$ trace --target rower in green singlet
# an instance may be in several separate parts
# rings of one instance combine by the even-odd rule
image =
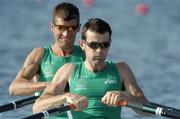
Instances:
[[[119,102],[123,99],[137,103],[150,104],[146,98],[140,88],[136,82],[135,77],[129,66],[125,62],[121,61],[114,63],[106,61],[111,42],[111,35],[112,31],[108,23],[101,19],[97,18],[93,18],[87,21],[82,29],[82,31],[80,45],[85,54],[85,61],[77,63],[68,63],[64,65],[59,69],[57,71],[53,79],[51,84],[46,88],[44,92],[35,103],[33,106],[33,110],[35,113],[50,109],[55,108],[66,102],[72,104],[74,104],[76,108],[72,111],[72,115],[73,119],[121,119],[121,107],[117,107]],[[64,93],[67,82],[70,87],[70,92]],[[141,114],[143,113],[138,110],[134,110]]]
[[[117,91],[122,91],[123,89],[123,85],[122,80],[120,80],[119,74],[116,66],[115,63],[110,62],[106,62],[106,68],[104,69],[100,72],[95,73],[90,71],[85,67],[84,62],[83,63],[79,63],[75,64],[75,68],[73,73],[72,76],[70,86],[70,92],[73,93],[85,96],[88,100],[88,107],[85,109],[81,111],[72,111],[72,113],[73,119],[119,119],[121,110],[121,107],[110,107],[106,105],[101,102],[101,98],[105,95],[107,91],[112,91],[116,90]]]
[[[68,56],[63,56],[59,57],[53,54],[52,50],[50,46],[45,47],[45,49],[43,57],[40,65],[39,72],[40,76],[39,74],[39,80],[37,81],[42,82],[51,82],[51,81],[53,78],[56,72],[59,68],[60,67],[66,63],[73,63],[80,62],[84,60],[84,56],[82,51],[80,47],[76,45],[74,45],[72,54]]]
[[[51,46],[34,48],[29,54],[26,59],[23,66],[20,70],[15,79],[11,84],[9,88],[10,95],[21,96],[33,95],[36,92],[40,92],[40,94],[42,93],[47,86],[49,86],[52,79],[58,68],[59,68],[66,63],[72,63],[81,61],[85,58],[84,57],[83,53],[80,47],[74,45],[77,33],[79,32],[80,28],[80,18],[79,9],[73,4],[68,2],[65,2],[58,4],[54,7],[52,16],[52,20],[49,25],[49,27],[53,34],[54,38],[54,42]],[[36,79],[36,81],[33,80]],[[63,118],[62,116],[61,119]],[[67,115],[66,118],[67,119]]]

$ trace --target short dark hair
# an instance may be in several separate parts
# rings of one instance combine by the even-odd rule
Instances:
[[[106,32],[109,32],[110,39],[108,40],[111,40],[111,37],[112,33],[111,28],[109,24],[103,20],[98,18],[91,18],[93,19],[89,19],[84,25],[82,29],[81,36],[82,40],[86,40],[86,34],[87,30],[95,31],[96,32],[102,34]]]
[[[66,21],[72,20],[73,19],[77,19],[78,25],[80,20],[80,16],[79,9],[73,4],[68,2],[64,2],[62,3],[61,3],[55,6],[53,10],[53,14],[52,21],[54,24],[56,21],[57,16],[58,18],[62,18]]]

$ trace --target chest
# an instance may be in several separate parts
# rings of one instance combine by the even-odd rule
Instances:
[[[71,87],[70,91],[74,93],[79,93],[77,94],[83,95],[87,97],[100,97],[104,96],[104,95],[107,91],[120,90],[121,88],[121,82],[119,78],[115,72],[111,72],[107,73],[104,73],[96,75],[88,74],[87,76],[85,73],[79,74],[81,75],[76,75],[76,76],[73,80],[70,87]]]

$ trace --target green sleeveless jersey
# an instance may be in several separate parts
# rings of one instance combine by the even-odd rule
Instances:
[[[119,91],[124,90],[123,87],[123,83],[120,79],[120,77],[116,67],[115,63],[110,62],[106,62],[106,68],[102,71],[97,73],[91,72],[85,68],[84,62],[80,62],[82,63],[77,63],[75,64],[75,68],[73,73],[70,85],[70,92],[85,96],[88,98],[88,106],[85,110],[81,111],[72,111],[72,113],[73,119],[120,119],[121,115],[121,107],[110,107],[102,103],[101,102],[101,98],[105,95],[107,91]]]
[[[53,78],[57,70],[66,63],[73,63],[77,62],[82,61],[84,60],[84,56],[83,52],[79,46],[74,45],[72,53],[70,56],[65,56],[59,57],[54,55],[52,51],[50,46],[45,47],[45,51],[43,56],[42,59],[39,69],[39,80],[37,81],[42,82],[51,82],[51,81]],[[62,114],[58,114],[51,117],[50,119],[54,119],[58,118],[63,119],[68,119],[66,113],[60,113]],[[39,92],[39,94],[42,94],[42,92]]]
[[[44,57],[43,55],[42,59],[39,69],[39,76],[40,76],[38,81],[41,82],[51,82],[51,81],[53,78],[57,70],[66,63],[73,63],[81,61],[83,61],[84,58],[83,53],[83,52],[79,46],[75,46],[73,47],[73,51],[71,55],[69,56],[63,56],[59,57],[54,55],[52,51],[50,46],[46,46],[48,47],[45,47]]]

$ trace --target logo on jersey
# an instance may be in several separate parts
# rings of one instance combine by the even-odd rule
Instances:
[[[108,79],[103,83],[106,84],[117,84],[117,80],[109,79]]]
[[[75,84],[75,89],[73,90],[78,90],[87,89],[86,83],[84,79],[83,78],[79,78],[77,81],[76,86]]]
[[[53,72],[53,68],[54,62],[45,62],[45,67],[42,68],[42,70],[45,78],[46,77],[53,77],[54,76]]]

